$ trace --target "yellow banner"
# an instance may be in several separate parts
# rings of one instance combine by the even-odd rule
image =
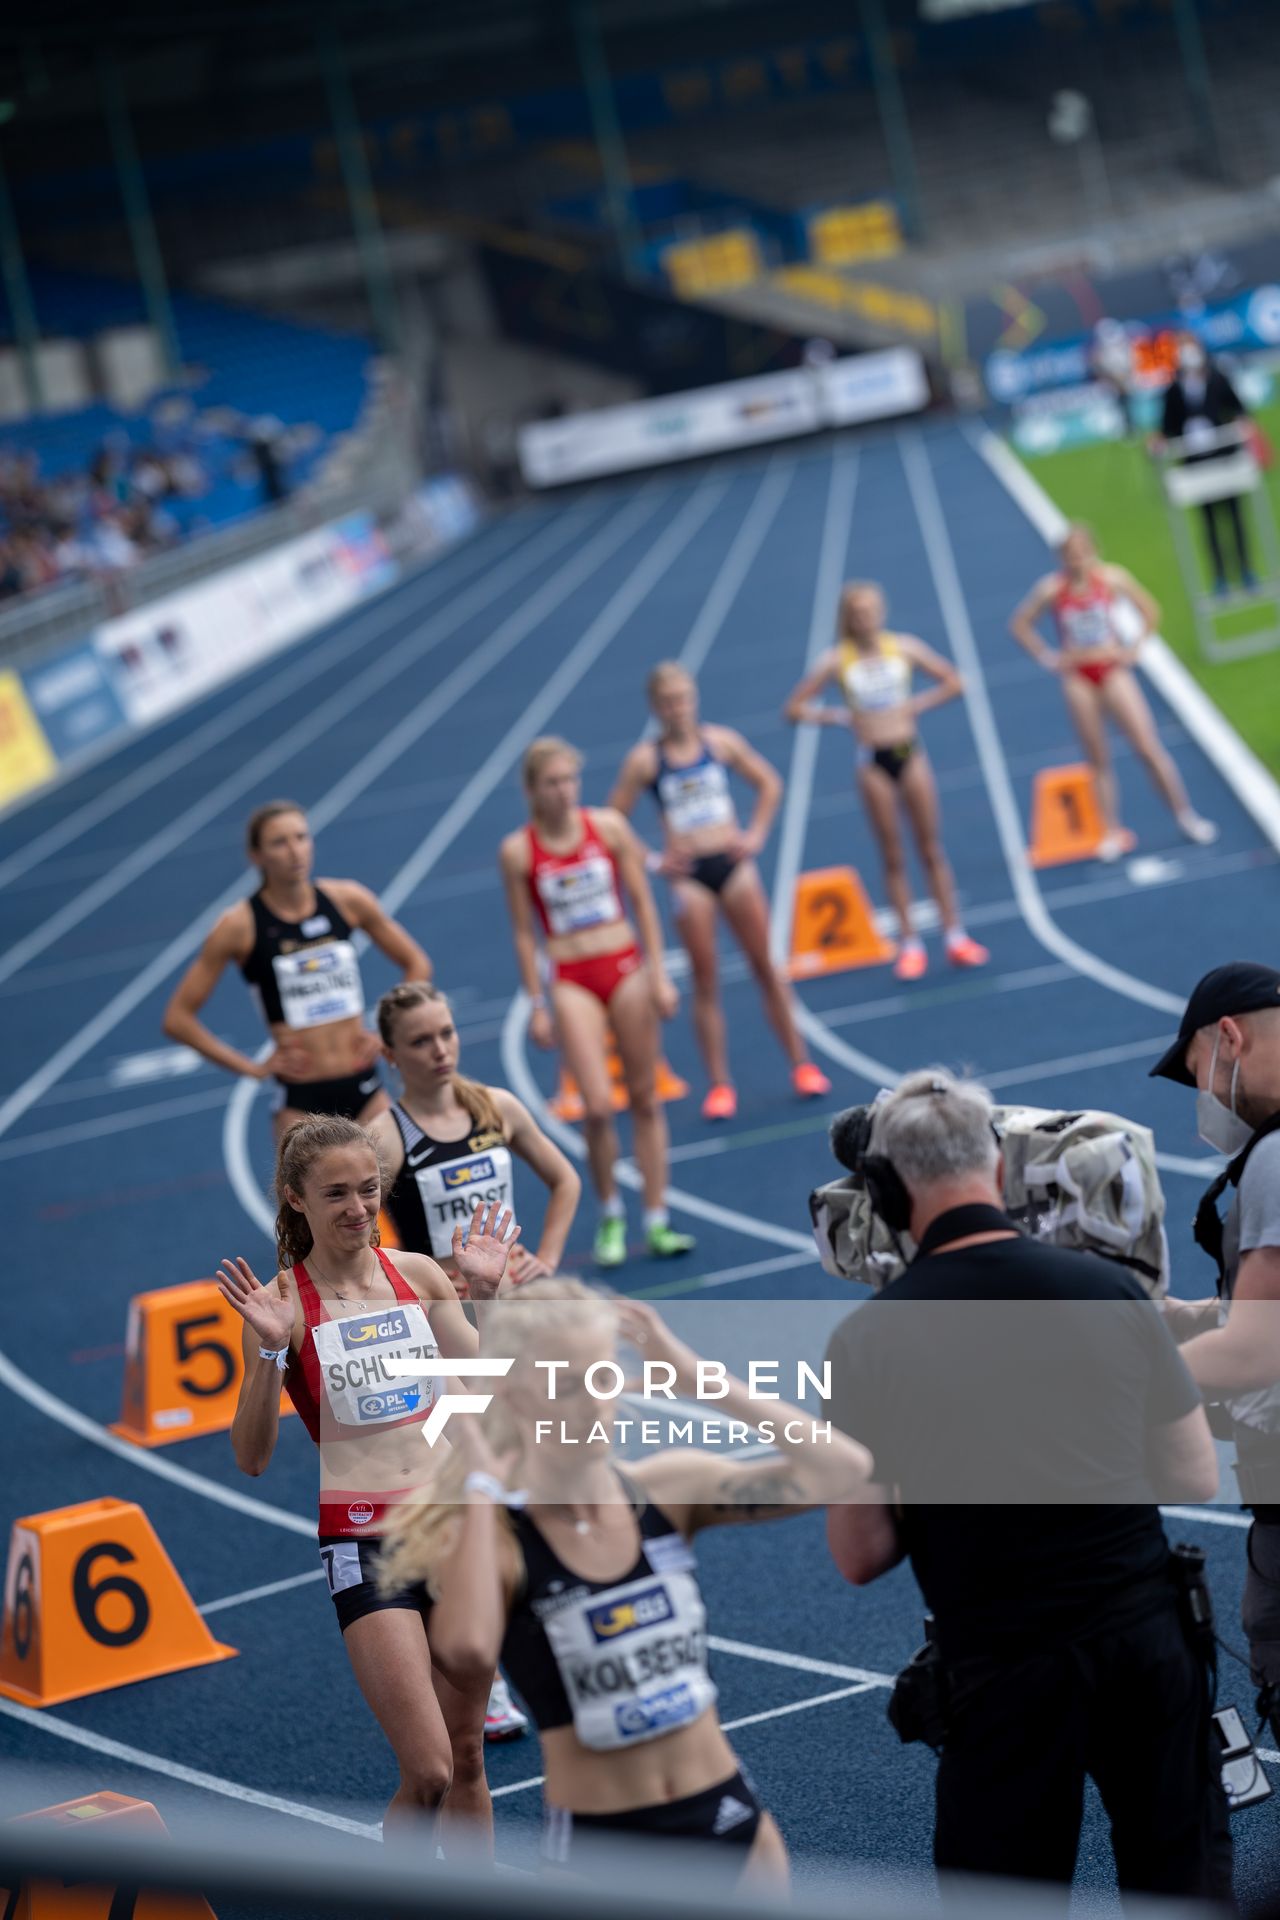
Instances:
[[[51,778],[57,767],[57,761],[29,704],[23,686],[15,671],[0,672],[0,806],[5,805]]]

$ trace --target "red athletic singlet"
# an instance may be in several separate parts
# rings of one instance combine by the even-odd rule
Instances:
[[[582,834],[575,850],[561,855],[546,848],[531,824],[526,829],[530,854],[528,883],[535,908],[547,937],[561,937],[624,920],[615,856],[597,833],[585,808],[581,810]]]

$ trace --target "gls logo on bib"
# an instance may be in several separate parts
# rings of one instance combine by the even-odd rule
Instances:
[[[478,1158],[459,1164],[441,1167],[442,1182],[446,1190],[456,1190],[484,1181],[496,1179],[496,1171],[493,1161],[487,1154]]]
[[[343,1342],[347,1348],[359,1347],[372,1341],[409,1338],[409,1327],[403,1312],[395,1311],[376,1317],[343,1321],[339,1323]]]
[[[669,1620],[673,1617],[673,1611],[666,1589],[659,1585],[641,1591],[625,1601],[587,1609],[587,1623],[596,1642],[611,1640],[619,1636]]]

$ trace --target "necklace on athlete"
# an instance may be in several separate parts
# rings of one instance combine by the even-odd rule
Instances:
[[[337,1284],[319,1269],[312,1260],[310,1269],[314,1275],[324,1281],[331,1289],[335,1298],[345,1304],[360,1304],[362,1299],[366,1300],[377,1277],[379,1268],[376,1252],[373,1256],[373,1269],[363,1294],[359,1299],[354,1299],[338,1290]]]

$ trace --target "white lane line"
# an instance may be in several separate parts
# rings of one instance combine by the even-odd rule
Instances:
[[[1021,820],[951,544],[928,456],[918,435],[906,433],[899,437],[899,449],[954,659],[964,678],[964,696],[1014,894],[1030,932],[1047,950],[1110,992],[1181,1018],[1184,1000],[1103,960],[1062,931],[1048,912],[1025,851]]]
[[[289,665],[260,687],[208,721],[204,726],[179,738],[162,754],[145,758],[135,770],[25,844],[0,865],[0,888],[49,858],[168,777],[174,770],[188,768],[199,756],[284,699],[296,703],[302,690],[343,657],[382,640],[386,632],[407,618],[420,619],[434,600],[456,591],[472,574],[495,563],[482,538],[404,579],[370,607],[350,610],[327,643],[288,649]],[[405,604],[419,585],[435,590],[425,606],[416,605],[407,613]],[[69,771],[72,778],[85,771],[93,762],[86,758]],[[132,741],[113,741],[104,748],[104,757]],[[458,569],[447,566],[454,557],[470,561]],[[381,616],[370,622],[359,616],[375,611]]]
[[[8,979],[179,847],[290,756],[309,746],[408,667],[415,667],[459,627],[471,607],[485,605],[494,597],[494,581],[505,571],[501,568],[422,627],[412,620],[410,634],[387,653],[374,653],[371,662],[319,705],[308,707],[302,717],[247,760],[240,760],[230,774],[86,888],[75,893],[62,908],[0,955],[0,982]],[[544,543],[553,551],[567,543],[563,525],[550,542],[535,544],[535,556]],[[528,548],[507,571],[510,578],[528,570]],[[580,515],[568,532],[571,539],[580,533]]]
[[[778,841],[771,919],[771,952],[776,965],[783,966],[788,962],[793,914],[795,880],[798,875],[820,741],[820,730],[814,726],[796,727]],[[804,663],[806,673],[833,639],[839,593],[843,578],[858,477],[856,456],[847,456],[832,463]]]
[[[0,1714],[63,1741],[136,1768],[163,1776],[183,1785],[365,1839],[380,1840],[382,1824],[361,1822],[342,1815],[300,1803],[198,1770],[176,1761],[100,1735],[41,1709],[34,1710],[0,1697]]]
[[[449,676],[399,727],[359,763],[361,781],[367,787],[389,763],[390,741],[398,740],[400,752],[409,744],[410,719],[423,731],[507,653],[623,542],[657,508],[653,493],[646,488],[625,511],[599,531]],[[153,992],[198,946],[218,914],[241,898],[257,877],[247,870],[32,1075],[0,1105],[0,1135],[54,1084]],[[509,584],[510,572],[500,567],[471,593],[462,596],[434,628],[436,645],[449,621],[459,624]],[[313,825],[324,825],[352,795],[355,784],[350,773],[308,809]],[[565,544],[563,522],[554,546]]]
[[[577,1131],[553,1115],[526,1062],[525,1043],[530,1005],[522,990],[513,999],[503,1026],[501,1055],[506,1083],[534,1115],[538,1123],[572,1158],[584,1160],[585,1147]],[[666,1203],[685,1213],[761,1241],[806,1254],[814,1250],[811,1237],[720,1205],[673,1186],[666,1188]],[[632,1159],[622,1158],[614,1168],[619,1184],[637,1192],[643,1183]]]
[[[1167,1519],[1174,1519],[1186,1522],[1200,1523],[1238,1529],[1247,1529],[1252,1523],[1249,1515],[1224,1511],[1209,1507],[1166,1506],[1161,1508],[1162,1515]]]
[[[883,1684],[878,1680],[848,1686],[754,1713],[721,1723],[721,1731],[725,1734],[827,1705],[872,1691]],[[540,1774],[490,1790],[494,1800],[542,1786],[545,1777]]]
[[[875,1690],[880,1682],[864,1682],[747,1715],[722,1723],[721,1732],[728,1733],[840,1701]]]
[[[541,732],[558,707],[616,637],[729,491],[729,479],[706,477],[684,507],[618,587],[519,718],[501,738],[433,826],[411,858],[402,865],[380,893],[386,911],[394,912],[408,899],[516,763],[527,744]],[[243,1079],[234,1090],[224,1119],[223,1150],[232,1187],[249,1217],[269,1233],[275,1220],[249,1162],[248,1119],[260,1082]]]
[[[713,1651],[795,1671],[871,1686],[893,1686],[896,1676],[869,1669],[823,1660],[781,1649],[769,1648],[709,1634],[706,1645]]]
[[[304,1573],[267,1583],[201,1605],[196,1609],[201,1615],[205,1616],[276,1595],[325,1578],[324,1568],[315,1568]]]
[[[1153,1040],[1142,1040],[989,1072],[979,1072],[978,1077],[990,1089],[1020,1084],[1035,1077],[1045,1077],[1095,1069],[1136,1059],[1156,1060],[1170,1043],[1172,1034]]]
[[[812,1244],[807,1251],[800,1251],[714,1271],[707,1274],[690,1276],[687,1280],[679,1279],[636,1290],[633,1297],[645,1299],[661,1299],[723,1287],[741,1280],[788,1270],[817,1263],[817,1249]]]
[[[26,1157],[80,1142],[223,1106],[230,1096],[230,1088],[220,1087],[196,1094],[128,1109],[90,1121],[72,1124],[0,1143],[0,1162]]]
[[[697,679],[753,563],[759,558],[769,532],[794,479],[795,464],[780,466],[771,461],[767,467],[762,482],[690,631],[679,658],[686,671]]]
[[[1191,739],[1198,745],[1273,847],[1280,851],[1280,784],[1160,636],[1152,636],[1144,645],[1138,660]],[[977,452],[1049,545],[1056,545],[1067,530],[1068,520],[1010,448],[990,430],[966,433]]]
[[[78,1436],[136,1468],[247,1517],[270,1524],[315,1542],[315,1523],[195,1473],[154,1452],[137,1448],[39,1385],[13,1363],[7,1355],[0,1352],[0,1383],[37,1411]]]

